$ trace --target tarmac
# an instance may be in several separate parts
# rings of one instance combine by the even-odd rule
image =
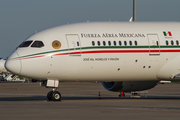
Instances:
[[[180,84],[158,84],[155,88],[148,90],[148,94],[146,96],[142,95],[139,97],[133,97],[127,92],[125,97],[119,97],[119,92],[114,92],[108,91],[99,83],[73,83],[69,82],[65,83],[60,83],[59,88],[62,97],[62,101],[58,102],[49,102],[45,99],[47,94],[51,89],[39,86],[39,83],[24,83],[16,82],[12,83],[6,82],[0,82],[0,120],[37,120],[75,120],[100,120],[108,120],[110,119],[115,120],[119,119],[124,120],[136,120],[140,119],[153,120],[159,119],[168,120],[180,120]],[[101,96],[100,95],[101,99],[99,99],[99,91]]]

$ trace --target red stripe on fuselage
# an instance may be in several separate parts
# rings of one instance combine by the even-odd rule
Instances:
[[[101,53],[160,53],[158,52],[162,53],[166,53],[171,52],[169,53],[174,52],[180,52],[180,50],[101,50],[99,51],[86,51],[76,52],[64,53],[52,54],[51,56],[67,55],[69,54],[71,55],[82,54],[86,54]],[[34,58],[38,58],[48,56],[46,55],[42,55],[38,56],[29,57],[21,58],[15,60],[29,59]]]

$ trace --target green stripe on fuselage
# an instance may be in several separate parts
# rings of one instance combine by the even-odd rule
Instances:
[[[139,48],[139,49],[143,48],[147,48],[148,50],[149,46],[90,46],[92,47],[87,47],[75,48],[76,51],[77,50],[81,50],[79,49],[85,50],[90,49],[88,50],[95,49],[135,49]],[[64,49],[62,50],[56,50],[45,52],[38,53],[29,55],[21,56],[22,57],[12,58],[14,59],[18,59],[27,57],[31,57],[34,56],[47,54],[61,52],[66,51],[70,51],[75,50],[73,49]],[[180,46],[150,46],[150,48],[180,48]]]

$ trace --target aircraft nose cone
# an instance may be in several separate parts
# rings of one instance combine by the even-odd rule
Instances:
[[[21,71],[21,59],[20,61],[19,56],[17,52],[13,52],[15,53],[12,53],[10,57],[6,60],[5,67],[8,71],[14,74],[19,75]]]

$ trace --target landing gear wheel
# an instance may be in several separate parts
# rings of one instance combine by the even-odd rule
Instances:
[[[52,100],[55,101],[61,101],[61,95],[58,91],[54,91],[52,94]]]
[[[47,95],[47,99],[48,101],[52,101],[52,97],[53,91],[50,91]]]

